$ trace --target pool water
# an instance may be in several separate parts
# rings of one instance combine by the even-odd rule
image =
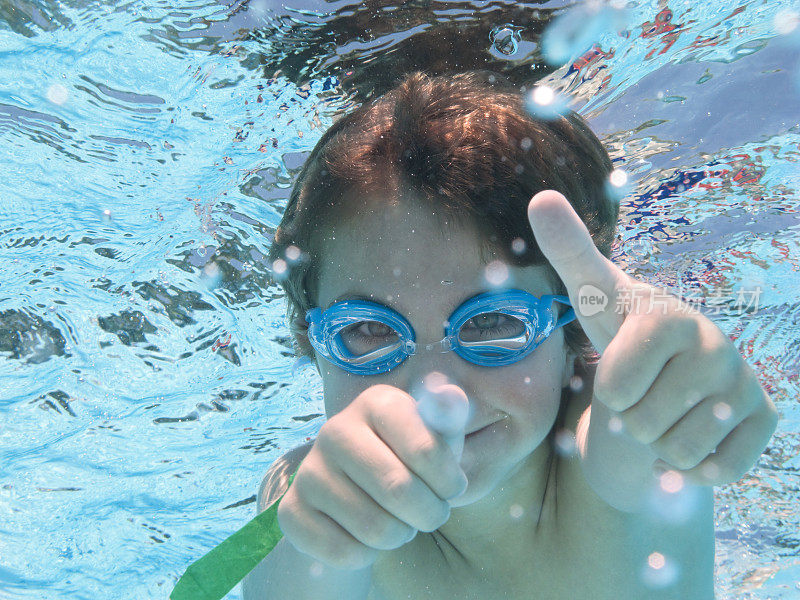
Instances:
[[[324,415],[319,377],[307,369],[295,371],[281,293],[264,258],[294,180],[310,149],[336,117],[381,91],[402,68],[441,68],[443,59],[426,50],[445,40],[452,46],[452,68],[487,68],[536,79],[573,100],[571,106],[586,117],[629,179],[613,258],[629,272],[694,302],[731,337],[777,405],[782,420],[758,464],[737,483],[716,489],[716,590],[718,600],[800,598],[800,385],[800,251],[800,16],[800,6],[784,2],[628,2],[626,27],[602,32],[559,68],[542,61],[539,36],[565,11],[563,1],[539,4],[433,3],[386,4],[380,12],[356,3],[166,1],[6,0],[0,8],[0,448],[0,598],[166,598],[186,567],[254,516],[256,488],[273,459],[316,434]],[[241,598],[238,586],[226,598]]]

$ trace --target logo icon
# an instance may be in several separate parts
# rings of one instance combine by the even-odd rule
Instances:
[[[608,296],[601,290],[595,286],[590,284],[585,284],[580,287],[578,293],[578,304],[577,311],[580,315],[588,317],[592,316],[604,310],[608,303]]]

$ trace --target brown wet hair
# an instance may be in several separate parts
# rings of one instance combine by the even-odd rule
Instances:
[[[314,351],[306,338],[304,315],[309,308],[317,305],[321,241],[331,224],[360,211],[381,209],[378,202],[395,205],[409,195],[428,203],[436,213],[474,227],[484,239],[483,252],[491,248],[515,266],[543,265],[556,293],[566,296],[566,289],[536,243],[527,218],[527,204],[539,190],[554,189],[565,195],[586,225],[598,249],[608,258],[616,229],[619,204],[607,195],[607,182],[613,166],[605,148],[579,115],[572,110],[552,121],[533,118],[525,110],[521,91],[501,75],[488,71],[472,71],[433,77],[417,70],[407,75],[396,87],[337,120],[318,141],[299,174],[269,252],[270,266],[283,259],[288,267],[275,277],[286,292],[289,322],[296,353],[314,359]],[[564,327],[565,343],[583,367],[597,361],[597,354],[576,319]],[[299,260],[289,251],[291,245],[301,251]]]

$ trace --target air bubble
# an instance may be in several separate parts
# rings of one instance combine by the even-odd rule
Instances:
[[[273,262],[272,269],[274,274],[278,275],[282,275],[286,273],[287,269],[287,263],[282,259],[277,259]]]
[[[309,573],[312,578],[318,578],[322,575],[323,571],[323,566],[320,562],[316,561],[309,567]]]
[[[658,485],[653,486],[647,499],[647,509],[654,519],[677,525],[684,524],[690,521],[702,507],[702,500],[698,486],[689,485],[681,473],[674,470],[668,470],[658,478]]]
[[[556,93],[552,88],[542,85],[533,88],[525,97],[525,107],[527,112],[533,117],[546,120],[552,120],[566,113],[568,109],[567,102],[564,97]]]
[[[659,477],[659,483],[660,487],[664,492],[672,494],[680,492],[685,485],[683,476],[678,472],[674,470],[668,470]]]
[[[293,245],[289,245],[285,250],[285,254],[286,258],[290,261],[295,261],[299,259],[301,255],[301,251],[298,247]]]
[[[622,187],[627,183],[628,179],[627,174],[621,169],[616,169],[609,175],[609,182],[616,187]]]
[[[57,82],[49,87],[46,93],[48,100],[57,105],[63,105],[68,100],[69,92],[65,86]]]
[[[719,476],[719,468],[712,460],[702,467],[703,476],[710,480],[716,480]]]
[[[629,14],[625,8],[596,2],[589,2],[570,10],[552,21],[542,35],[541,44],[543,57],[550,65],[561,66],[573,60],[591,49],[606,36],[625,30],[629,19]]]
[[[613,415],[609,420],[608,425],[608,429],[613,433],[619,433],[622,429],[623,425],[621,419]]]
[[[641,573],[641,579],[646,586],[652,589],[659,589],[671,586],[676,583],[679,573],[678,565],[672,560],[660,552],[652,552],[647,559],[647,563],[644,567]]]
[[[724,402],[719,402],[713,406],[713,411],[714,415],[718,420],[722,421],[726,421],[731,417],[732,411],[730,405]]]
[[[522,238],[518,237],[512,241],[511,247],[513,252],[517,255],[520,255],[524,253],[526,249],[526,242]]]
[[[210,261],[203,267],[201,279],[202,278],[207,289],[212,290],[216,288],[221,278],[221,272],[217,262]]]
[[[609,198],[618,203],[632,191],[632,185],[627,173],[620,168],[614,170],[610,173],[607,181],[605,187],[606,192]]]
[[[488,283],[495,286],[500,286],[508,279],[509,275],[508,267],[502,261],[494,260],[487,265],[485,269],[485,278]]]
[[[492,29],[489,35],[490,41],[493,48],[503,55],[510,56],[514,54],[518,51],[519,43],[521,38],[519,32],[514,29],[512,25],[502,25]]]
[[[567,429],[563,428],[557,432],[555,438],[556,450],[560,456],[571,456],[575,454],[576,450],[576,443],[574,433]]]
[[[783,9],[776,14],[773,20],[773,25],[776,32],[781,35],[787,35],[796,29],[800,23],[800,14],[790,9]]]

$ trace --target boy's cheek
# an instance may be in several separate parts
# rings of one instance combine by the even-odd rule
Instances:
[[[320,372],[323,383],[323,395],[326,413],[328,419],[342,411],[357,397],[368,388],[379,383],[388,383],[387,378],[381,375],[367,377],[348,373],[328,363],[322,365]]]

